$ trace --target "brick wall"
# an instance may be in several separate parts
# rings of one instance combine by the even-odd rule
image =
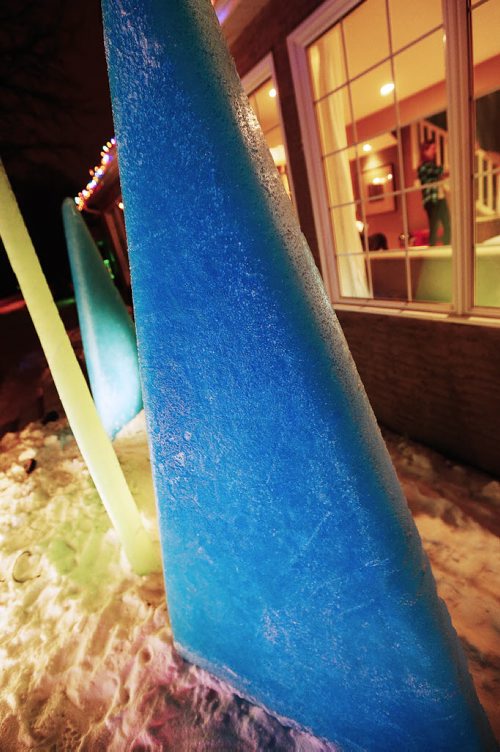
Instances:
[[[500,476],[500,329],[496,328],[404,318],[395,316],[339,311],[338,316],[376,416],[380,422],[393,430],[433,447],[447,455]]]

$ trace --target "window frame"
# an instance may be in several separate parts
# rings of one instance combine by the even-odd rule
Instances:
[[[451,271],[452,298],[450,303],[388,300],[341,297],[322,158],[307,56],[308,47],[349,13],[362,4],[363,0],[327,0],[286,38],[296,98],[317,233],[321,266],[325,286],[331,301],[337,309],[396,314],[422,318],[433,318],[464,323],[479,323],[500,326],[500,308],[474,306],[475,258],[473,169],[474,115],[472,79],[473,73],[471,18],[471,0],[442,0],[443,26],[445,35],[445,71],[448,96],[449,158],[452,187],[450,202],[452,232]]]

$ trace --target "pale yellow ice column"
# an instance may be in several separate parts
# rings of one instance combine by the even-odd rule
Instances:
[[[112,445],[101,423],[90,392],[67,335],[45,278],[4,169],[0,161],[0,233],[13,269],[15,273],[38,335],[70,425],[93,480],[134,571],[140,575],[161,569],[161,561],[159,551],[146,531]]]

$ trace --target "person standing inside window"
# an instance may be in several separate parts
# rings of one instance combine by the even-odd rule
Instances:
[[[443,230],[442,241],[443,245],[449,245],[451,241],[451,233],[449,209],[444,193],[443,184],[436,185],[438,181],[444,177],[443,166],[436,164],[436,142],[427,140],[423,142],[420,147],[421,163],[418,169],[418,175],[422,188],[423,206],[428,216],[429,226],[429,246],[436,246],[438,229],[441,224]]]

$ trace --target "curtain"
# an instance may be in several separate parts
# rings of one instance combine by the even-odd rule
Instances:
[[[330,196],[333,235],[336,254],[346,254],[337,257],[337,265],[342,296],[359,297],[370,297],[366,271],[366,266],[362,243],[356,224],[354,197],[347,146],[345,94],[346,89],[338,89],[344,82],[342,78],[343,64],[340,34],[338,26],[323,39],[309,48],[309,59],[312,76],[316,91],[324,93],[336,90],[323,101],[321,107],[316,106],[316,113],[323,142],[323,153],[327,144],[327,152],[336,152],[323,162]]]

